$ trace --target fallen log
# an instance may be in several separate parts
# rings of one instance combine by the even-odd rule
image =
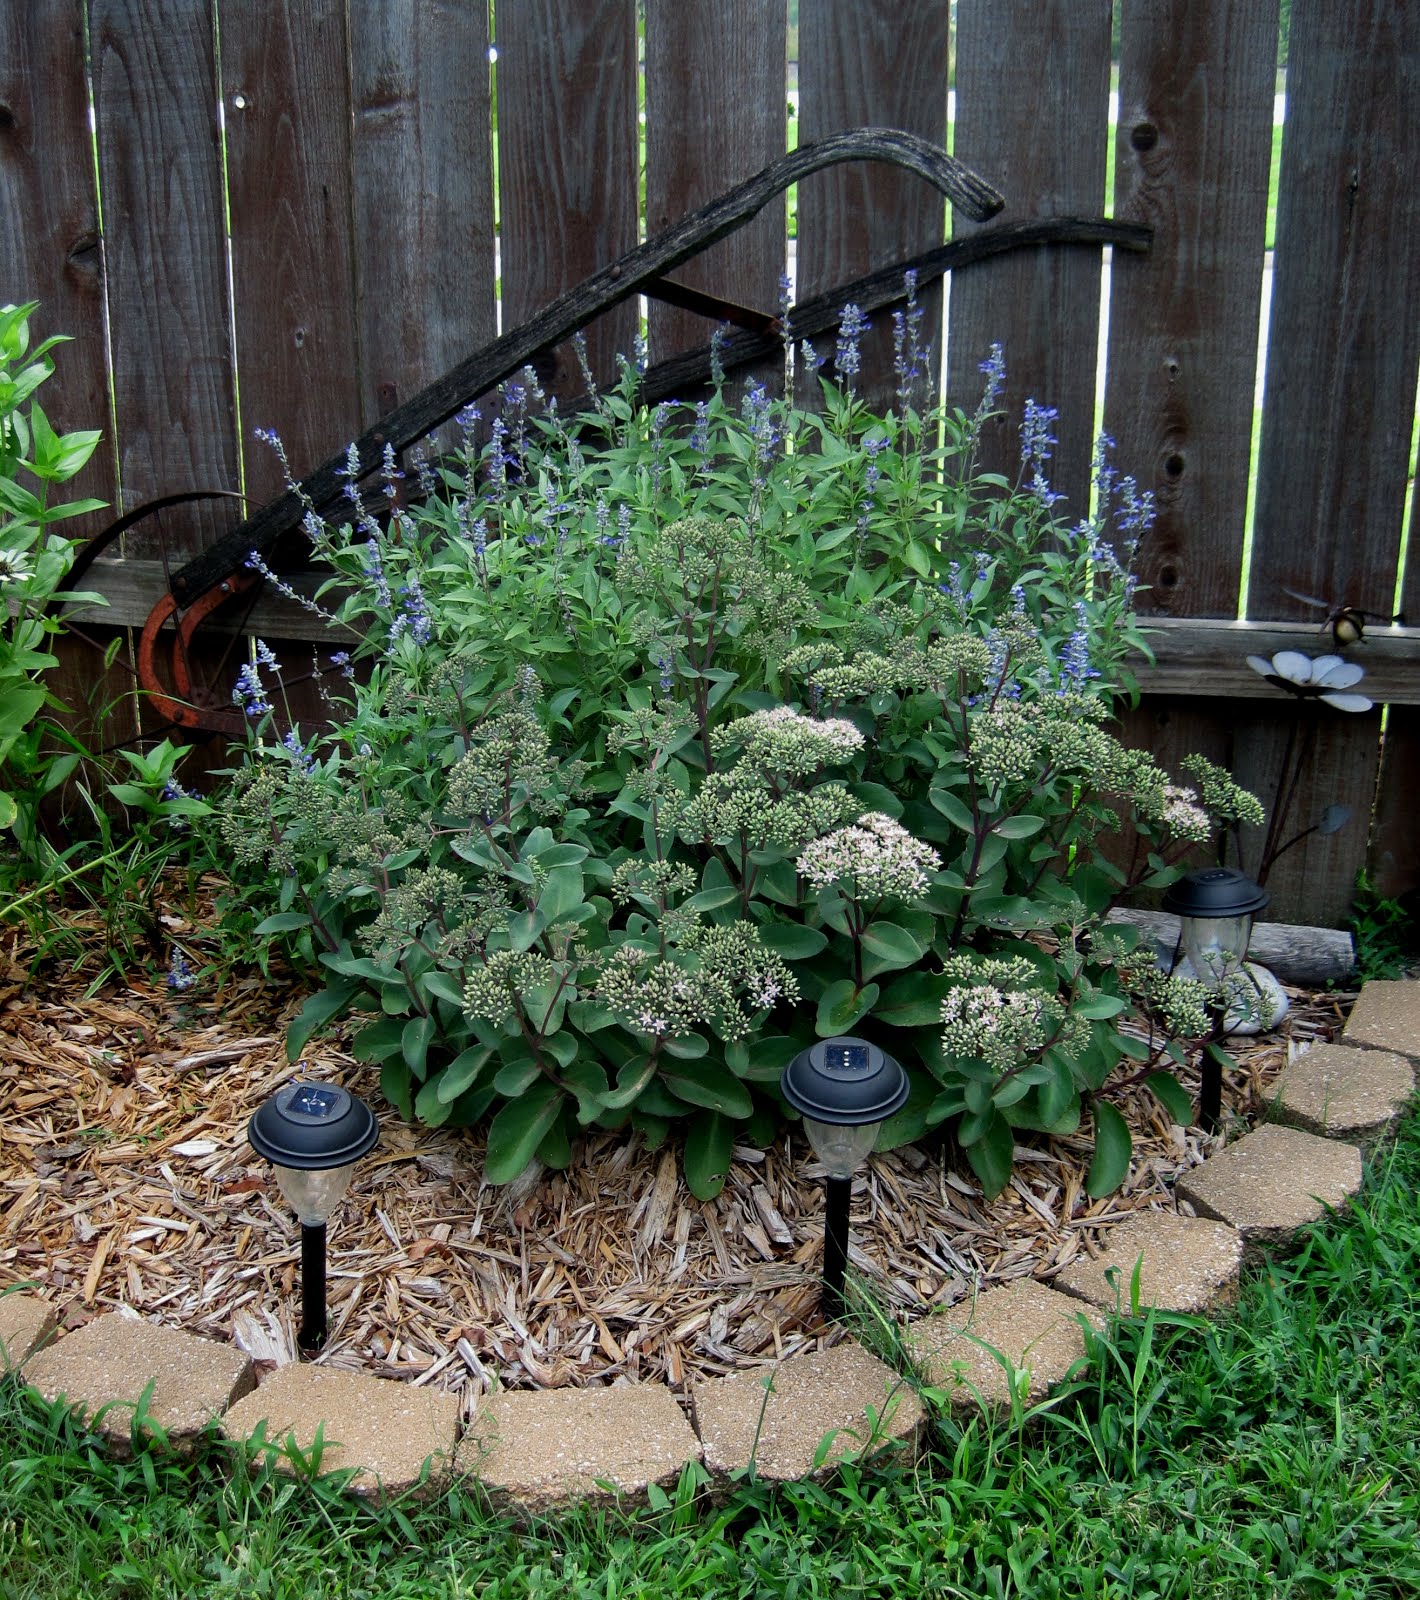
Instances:
[[[1286,983],[1317,988],[1331,982],[1345,983],[1355,971],[1355,948],[1350,934],[1336,929],[1274,923],[1255,923],[1248,952],[1249,959],[1263,965]],[[1121,908],[1111,912],[1108,920],[1136,926],[1152,939],[1163,963],[1170,966],[1179,941],[1179,919],[1173,915],[1157,911]]]

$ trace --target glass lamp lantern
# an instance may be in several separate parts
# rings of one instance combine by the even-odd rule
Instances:
[[[327,1221],[348,1190],[356,1164],[378,1141],[378,1126],[373,1113],[360,1099],[336,1085],[298,1080],[285,1085],[254,1112],[248,1126],[248,1140],[256,1153],[273,1164],[279,1188],[301,1223],[302,1253],[302,1319],[297,1341],[302,1351],[311,1354],[324,1344],[327,1332],[325,1282]]]
[[[1220,983],[1243,969],[1255,914],[1267,906],[1271,897],[1252,880],[1233,868],[1215,867],[1192,872],[1165,892],[1162,909],[1180,917],[1182,948],[1199,979]]]
[[[1196,977],[1214,986],[1219,994],[1214,1037],[1203,1047],[1198,1124],[1210,1133],[1216,1130],[1221,1116],[1222,1068],[1217,1041],[1226,1030],[1226,1015],[1230,991],[1246,971],[1246,957],[1256,913],[1269,905],[1270,895],[1256,883],[1235,868],[1213,867],[1192,872],[1164,892],[1162,908],[1180,918],[1180,945]]]
[[[899,1063],[873,1044],[853,1036],[841,1036],[819,1041],[792,1059],[781,1074],[780,1091],[791,1108],[801,1113],[807,1138],[826,1171],[826,1214],[823,1277],[823,1310],[828,1317],[840,1315],[846,1266],[852,1176],[872,1152],[881,1123],[901,1108],[909,1094],[909,1076]]]

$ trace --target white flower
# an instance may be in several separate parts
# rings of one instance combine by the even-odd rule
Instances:
[[[886,814],[873,812],[861,816],[855,825],[842,828],[810,843],[798,858],[796,869],[818,889],[839,880],[851,881],[855,895],[892,895],[908,899],[926,893],[930,873],[940,867],[938,852],[915,838]]]
[[[26,554],[17,550],[0,550],[0,586],[11,583],[17,583],[29,578],[33,572],[33,564],[31,558]]]
[[[1281,651],[1270,658],[1254,655],[1247,657],[1248,664],[1269,682],[1300,698],[1319,698],[1336,709],[1357,714],[1372,710],[1373,702],[1364,695],[1342,692],[1351,689],[1364,675],[1364,668],[1334,654],[1313,658],[1297,651]]]
[[[1196,791],[1190,787],[1165,784],[1162,790],[1163,803],[1162,820],[1176,838],[1202,843],[1211,836],[1212,825],[1207,812],[1199,805]]]

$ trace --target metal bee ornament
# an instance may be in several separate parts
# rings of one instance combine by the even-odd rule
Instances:
[[[1327,613],[1319,631],[1330,631],[1335,645],[1338,649],[1363,642],[1366,624],[1373,623],[1381,625],[1404,624],[1404,613],[1388,614],[1370,612],[1349,604],[1340,604],[1298,592],[1284,585],[1283,590],[1290,597],[1306,605],[1323,610]]]

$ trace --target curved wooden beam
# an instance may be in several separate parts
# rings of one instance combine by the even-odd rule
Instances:
[[[386,445],[403,450],[457,413],[461,407],[517,372],[539,352],[564,341],[598,315],[639,292],[645,284],[689,260],[751,219],[773,198],[815,171],[850,161],[873,160],[902,167],[929,182],[972,220],[986,220],[1001,209],[1005,200],[990,184],[931,142],[901,130],[865,128],[840,132],[796,149],[714,201],[629,252],[553,302],[535,317],[491,342],[382,419],[353,444],[362,476],[378,467]],[[182,606],[240,567],[252,550],[265,552],[285,532],[300,524],[304,509],[298,493],[288,490],[172,575],[171,591]],[[347,451],[342,451],[301,482],[301,490],[318,506],[337,498],[346,481]]]

